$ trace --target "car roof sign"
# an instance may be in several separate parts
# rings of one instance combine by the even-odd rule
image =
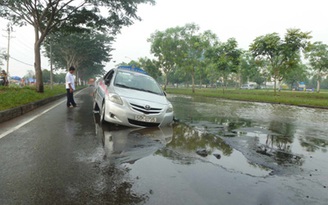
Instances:
[[[118,69],[123,69],[121,70],[125,69],[123,70],[128,70],[141,73],[149,75],[148,74],[148,73],[142,69],[137,67],[131,66],[119,66]]]

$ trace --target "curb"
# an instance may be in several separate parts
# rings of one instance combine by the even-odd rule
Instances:
[[[34,102],[24,105],[10,109],[2,111],[0,111],[0,123],[11,120],[12,119],[20,116],[26,113],[44,105],[51,102],[59,99],[67,95],[65,94],[67,93],[63,94],[62,94],[44,99]]]

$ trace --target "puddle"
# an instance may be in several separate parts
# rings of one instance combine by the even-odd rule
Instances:
[[[259,164],[252,163],[246,159],[242,153],[236,150],[235,150],[231,153],[232,154],[228,156],[220,155],[223,156],[219,159],[213,155],[211,155],[208,159],[211,163],[216,164],[223,167],[229,171],[232,172],[238,172],[252,176],[268,176],[271,172],[272,170],[263,166],[257,165]],[[213,153],[219,153],[221,152],[213,150]]]
[[[328,158],[327,154],[328,138],[328,110],[316,109],[282,105],[274,105],[270,104],[221,100],[210,98],[185,98],[182,96],[171,96],[171,100],[175,108],[177,107],[177,117],[201,134],[209,133],[222,138],[225,143],[233,150],[231,153],[238,152],[243,153],[238,158],[244,158],[244,162],[274,170],[276,174],[287,174],[309,173],[315,169],[324,169],[328,170]],[[314,157],[323,160],[325,165],[312,163]],[[240,172],[245,166],[240,166]],[[237,160],[231,158],[231,162]]]
[[[269,201],[278,204],[316,204],[326,198],[328,161],[327,152],[327,138],[328,128],[322,124],[328,124],[328,111],[319,111],[325,113],[318,115],[318,111],[292,107],[291,110],[286,106],[228,101],[221,101],[214,99],[201,99],[178,97],[174,96],[170,98],[176,111],[176,117],[180,119],[180,123],[176,123],[168,130],[136,129],[102,128],[97,130],[104,150],[104,161],[120,169],[127,170],[125,174],[131,179],[131,187],[132,193],[141,193],[145,200],[145,204],[217,204],[218,197],[226,204],[264,204]],[[313,120],[315,114],[321,117],[317,125]]]
[[[272,170],[263,166],[250,162],[242,153],[232,147],[228,144],[220,137],[215,135],[208,132],[208,129],[217,129],[221,130],[224,129],[224,126],[217,126],[208,124],[205,128],[203,123],[200,123],[201,127],[196,123],[188,125],[181,123],[174,127],[174,136],[171,143],[166,146],[168,149],[172,149],[180,155],[184,156],[184,164],[189,157],[190,159],[189,163],[198,163],[195,161],[199,161],[202,163],[210,163],[216,166],[219,166],[224,169],[230,172],[236,172],[245,174],[253,176],[265,176],[269,175]],[[199,153],[201,151],[205,152],[205,154]]]

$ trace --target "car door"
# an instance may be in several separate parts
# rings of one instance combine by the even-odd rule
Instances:
[[[101,106],[103,101],[105,97],[107,92],[108,92],[108,87],[110,84],[113,77],[114,71],[115,70],[111,70],[107,73],[106,73],[104,77],[99,82],[96,93],[95,100],[97,102],[98,106]]]

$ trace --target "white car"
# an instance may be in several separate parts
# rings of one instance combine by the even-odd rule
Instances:
[[[95,86],[94,101],[94,110],[98,110],[100,114],[100,122],[106,121],[110,123],[131,127],[154,127],[170,125],[173,121],[173,117],[174,113],[172,104],[167,99],[165,94],[157,82],[142,69],[128,66],[120,66],[120,67],[112,69],[99,80],[97,82]]]
[[[252,84],[243,84],[241,87],[241,89],[255,89],[255,86]]]

